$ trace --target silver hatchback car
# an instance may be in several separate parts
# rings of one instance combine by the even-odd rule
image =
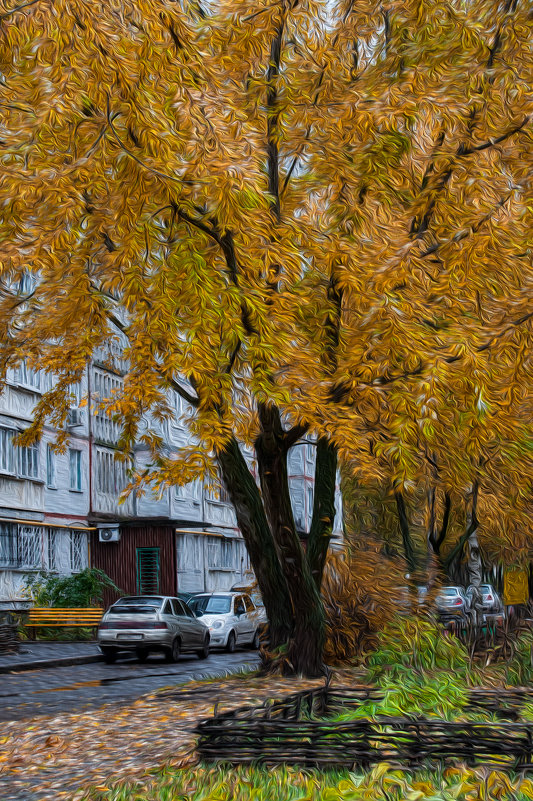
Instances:
[[[210,644],[210,635],[209,628],[197,618],[186,603],[177,597],[153,596],[124,597],[119,599],[104,614],[98,630],[98,644],[106,662],[110,664],[115,661],[119,652],[135,652],[140,662],[145,660],[150,652],[164,651],[167,661],[176,662],[181,652],[195,652],[201,660],[208,657]]]

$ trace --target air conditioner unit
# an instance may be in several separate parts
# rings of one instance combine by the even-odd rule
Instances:
[[[121,538],[121,534],[118,524],[113,526],[107,526],[99,527],[99,542],[119,542]]]
[[[68,419],[68,427],[78,427],[83,425],[83,416],[81,408],[73,408],[69,410]]]

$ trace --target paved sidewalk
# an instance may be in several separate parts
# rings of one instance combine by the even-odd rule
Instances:
[[[21,643],[18,651],[7,654],[0,654],[0,674],[13,671],[32,670],[89,663],[102,661],[102,657],[95,642],[40,642],[28,641]]]

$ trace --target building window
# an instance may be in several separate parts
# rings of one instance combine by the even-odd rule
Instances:
[[[56,488],[56,455],[52,448],[50,444],[47,445],[46,460],[46,476],[47,486],[50,488]]]
[[[123,381],[120,377],[112,375],[101,370],[95,369],[93,374],[94,386],[93,398],[95,402],[94,417],[95,424],[94,431],[96,438],[104,442],[114,443],[118,440],[121,430],[121,425],[113,420],[107,413],[105,407],[99,405],[112,399],[121,392],[123,385]]]
[[[209,568],[216,569],[224,568],[229,569],[234,569],[234,553],[233,542],[231,539],[217,538],[212,537],[208,543],[208,564]]]
[[[192,504],[196,506],[200,504],[201,500],[201,485],[200,481],[196,480],[184,485],[175,485],[175,496],[176,500],[185,502],[186,501],[192,502]]]
[[[115,460],[114,453],[97,449],[96,460],[96,487],[97,491],[110,495],[117,496],[126,488],[127,482],[126,463]]]
[[[17,567],[18,563],[17,544],[17,531],[16,526],[10,523],[0,523],[0,567]]]
[[[160,569],[159,548],[136,548],[137,562],[137,590],[138,594],[143,595],[159,594],[160,580]]]
[[[42,529],[39,527],[20,525],[18,535],[19,566],[29,568],[38,568],[42,566],[43,556],[41,547],[42,539]]]
[[[208,490],[208,496],[209,500],[214,501],[219,501],[220,503],[229,504],[231,503],[229,494],[226,489],[224,484],[220,470],[218,470],[213,489]]]
[[[87,536],[86,532],[67,529],[57,529],[39,526],[11,523],[0,523],[0,568],[6,568],[42,570],[57,572],[63,567],[72,572],[79,572],[87,566],[88,558]],[[66,555],[65,564],[61,558],[62,553]]]
[[[78,383],[71,384],[69,388],[70,394],[70,406],[75,408],[81,405],[82,392],[81,391],[81,382],[76,382]]]
[[[25,478],[38,478],[39,474],[39,446],[37,443],[29,446],[24,446],[19,448],[19,476]]]
[[[74,531],[70,531],[70,568],[72,572],[80,572],[86,565],[87,542],[86,538],[87,536],[84,532]]]
[[[49,571],[57,571],[58,567],[58,548],[59,534],[57,530],[52,529],[48,529],[46,538],[47,550],[47,566]]]
[[[70,485],[70,490],[75,491],[82,491],[82,477],[81,458],[82,454],[80,450],[70,449],[69,454]]]
[[[41,378],[39,370],[35,370],[27,365],[26,361],[23,359],[16,370],[16,382],[20,385],[31,389],[40,390],[41,386]]]
[[[12,429],[0,428],[0,472],[7,473],[14,475],[16,466],[15,459],[16,451],[13,442],[14,431]]]

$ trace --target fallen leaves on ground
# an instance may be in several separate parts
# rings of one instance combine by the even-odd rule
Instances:
[[[186,766],[194,763],[194,728],[200,719],[211,716],[217,704],[219,712],[247,705],[256,705],[272,695],[277,697],[322,684],[323,680],[269,677],[252,674],[207,682],[194,682],[146,695],[128,704],[110,704],[81,713],[42,717],[4,724],[2,740],[0,744],[0,796],[3,801],[49,801],[63,798],[78,799],[88,785],[103,787],[122,779],[139,779],[163,764]],[[339,683],[354,675],[348,671],[338,671],[337,676]]]

